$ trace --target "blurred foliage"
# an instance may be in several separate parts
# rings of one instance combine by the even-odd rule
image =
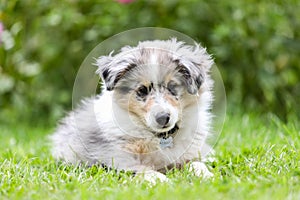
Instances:
[[[0,110],[1,120],[8,121],[13,118],[17,120],[26,119],[34,122],[38,119],[49,120],[57,119],[63,115],[63,111],[69,109],[71,105],[72,88],[77,70],[84,59],[95,46],[105,39],[115,34],[132,28],[148,26],[155,26],[173,29],[190,36],[208,48],[209,53],[213,54],[216,62],[223,76],[231,108],[238,107],[245,109],[253,109],[263,112],[271,111],[284,118],[291,113],[300,115],[300,108],[297,104],[300,98],[300,37],[300,4],[298,0],[282,1],[262,1],[258,0],[240,1],[225,0],[221,1],[181,0],[137,0],[127,4],[114,1],[70,0],[0,0],[0,21],[3,25],[4,29],[1,34],[0,55]]]

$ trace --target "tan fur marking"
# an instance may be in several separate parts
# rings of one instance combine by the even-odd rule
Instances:
[[[128,108],[129,112],[133,113],[141,117],[142,117],[144,113],[142,105],[141,107],[140,104],[135,98],[133,94],[129,100],[128,104]]]
[[[126,150],[135,154],[145,154],[150,153],[154,151],[158,150],[158,146],[157,145],[153,140],[145,139],[133,139],[135,140],[131,140],[124,146],[125,150]]]
[[[169,73],[165,76],[164,81],[166,83],[167,83],[171,81],[174,76],[174,74],[173,73]]]
[[[165,94],[164,97],[172,106],[178,108],[179,106],[179,102],[175,99],[173,99],[175,98],[167,94]]]
[[[153,98],[149,98],[151,99],[147,100],[147,102],[145,106],[145,111],[146,113],[149,112],[149,111],[154,103],[155,102]]]

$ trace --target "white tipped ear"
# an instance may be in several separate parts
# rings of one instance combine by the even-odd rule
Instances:
[[[195,46],[184,45],[180,45],[176,53],[178,55],[174,56],[174,62],[177,63],[177,69],[179,73],[181,73],[185,81],[187,88],[188,92],[191,94],[197,94],[206,76],[210,69],[213,64],[213,60],[212,60],[210,55],[206,52],[206,49],[202,47],[198,44],[195,44]]]
[[[203,77],[202,73],[204,73],[200,70],[199,70],[193,66],[195,64],[188,62],[182,62],[182,60],[176,60],[177,65],[176,69],[181,75],[186,86],[187,90],[190,94],[197,94],[199,89],[201,86],[203,81]]]
[[[135,61],[132,57],[131,54],[126,53],[122,51],[122,52],[114,56],[112,56],[113,52],[112,52],[107,56],[103,56],[99,57],[96,61],[96,65],[98,66],[96,73],[100,75],[101,79],[105,82],[106,89],[110,91],[114,89],[117,83],[125,74],[127,72],[133,68],[136,67]]]
[[[199,44],[195,44],[195,46],[193,50],[192,56],[191,58],[192,62],[200,68],[204,69],[205,72],[208,72],[211,68],[214,62],[211,56],[207,53],[206,48],[201,47]]]

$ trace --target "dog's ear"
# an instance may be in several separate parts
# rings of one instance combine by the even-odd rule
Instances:
[[[177,53],[179,53],[174,57],[174,61],[177,65],[176,69],[181,75],[186,85],[187,89],[187,91],[191,94],[197,94],[207,75],[213,63],[211,57],[208,53],[207,55],[206,49],[197,44],[194,45],[196,46],[190,46],[184,45],[179,48]]]
[[[113,61],[114,60],[112,54],[113,52],[108,55],[110,56],[103,56],[99,57],[96,61],[96,65],[98,66],[96,73],[99,74],[106,87],[106,89],[110,91],[113,90],[115,84],[115,80],[116,74],[112,69]]]
[[[109,91],[113,90],[118,81],[124,76],[126,72],[137,66],[134,64],[132,60],[120,59],[121,56],[117,55],[116,56],[112,56],[113,52],[112,52],[107,56],[103,56],[99,57],[96,61],[96,65],[98,66],[96,73],[99,74],[102,80],[105,84],[107,90]]]
[[[191,70],[191,67],[188,67],[188,65],[180,64],[182,63],[178,60],[175,61],[177,65],[176,69],[180,74],[184,83],[185,83],[187,90],[190,94],[197,94],[197,93],[201,86],[203,82],[203,74],[199,69],[195,74],[195,70]]]

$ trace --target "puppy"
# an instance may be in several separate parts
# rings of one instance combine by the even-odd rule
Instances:
[[[111,53],[107,56],[101,56],[95,61],[98,68],[96,72],[101,78],[104,84],[100,95],[84,100],[81,105],[62,120],[56,131],[51,137],[53,145],[52,151],[54,157],[73,164],[84,163],[89,165],[100,164],[117,169],[134,171],[151,182],[168,180],[164,174],[166,170],[175,167],[181,167],[186,164],[191,172],[198,176],[208,177],[213,176],[203,163],[206,157],[212,150],[206,142],[209,135],[212,116],[210,112],[213,98],[212,93],[213,82],[209,74],[213,61],[204,48],[197,44],[193,45],[188,45],[173,38],[165,41],[158,40],[141,42],[135,47],[128,46],[124,47],[116,54]]]

